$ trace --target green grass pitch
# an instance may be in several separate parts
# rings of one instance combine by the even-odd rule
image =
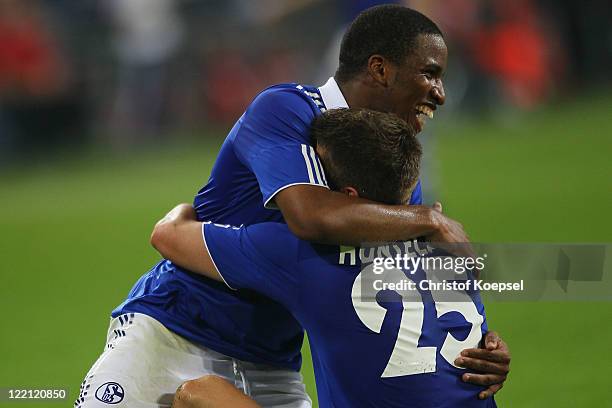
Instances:
[[[70,401],[78,394],[79,383],[104,346],[109,313],[125,296],[135,280],[159,258],[147,242],[154,222],[179,201],[191,201],[194,191],[206,181],[220,142],[216,141],[158,152],[145,152],[121,159],[93,153],[27,169],[13,169],[0,174],[0,244],[2,280],[0,291],[2,318],[0,387],[70,387]],[[569,103],[528,114],[518,114],[511,123],[485,122],[456,124],[445,118],[438,118],[435,152],[440,186],[437,191],[447,213],[461,220],[475,242],[612,242],[612,219],[609,212],[612,208],[612,125],[608,119],[611,100],[601,98],[595,101]],[[489,326],[501,333],[513,352],[512,372],[505,388],[497,397],[500,407],[591,407],[609,404],[612,333],[612,303],[540,303],[491,303],[488,307]],[[306,349],[305,376],[311,395],[315,395],[311,367]],[[21,407],[50,405],[21,403]]]

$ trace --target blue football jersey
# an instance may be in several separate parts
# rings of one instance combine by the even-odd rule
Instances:
[[[411,292],[375,291],[373,298],[363,297],[367,268],[362,271],[363,254],[359,250],[343,251],[339,247],[313,244],[297,239],[283,223],[263,223],[249,226],[233,227],[204,223],[203,228],[205,243],[218,270],[229,287],[238,290],[248,289],[257,291],[277,301],[291,312],[308,333],[313,359],[320,407],[331,407],[495,407],[494,399],[480,401],[476,395],[485,388],[465,383],[460,379],[465,370],[453,366],[453,361],[463,349],[477,346],[487,329],[483,305],[478,294],[458,291],[452,301],[437,291],[425,289]],[[395,270],[416,283],[430,277],[422,268],[413,274]],[[419,248],[419,243],[412,243],[415,256],[436,256],[435,251]],[[408,253],[397,245],[400,253]]]
[[[347,107],[342,95],[334,80],[330,80],[324,87],[319,88],[294,84],[282,84],[268,88],[257,96],[232,128],[222,146],[207,183],[195,196],[194,204],[199,220],[236,225],[247,225],[269,221],[283,222],[282,214],[274,205],[273,198],[279,190],[297,184],[309,184],[328,188],[322,165],[310,143],[309,127],[312,120],[328,108]],[[298,370],[301,364],[300,350],[303,338],[302,328],[288,312],[276,302],[250,290],[232,291],[223,285],[187,271],[167,260],[162,260],[140,279],[131,290],[127,299],[112,312],[113,317],[130,312],[144,313],[156,319],[169,329],[193,342],[238,359]],[[420,183],[410,200],[411,204],[421,204]]]

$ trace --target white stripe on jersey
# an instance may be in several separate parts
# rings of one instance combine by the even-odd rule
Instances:
[[[318,157],[317,158],[317,162],[320,169],[324,184],[327,186],[328,185],[327,182],[324,170],[324,168],[321,163]]]
[[[309,146],[310,152],[310,156],[312,160],[317,178],[318,184],[326,185],[326,184],[321,177],[321,175],[322,169],[320,172],[318,162],[314,148],[311,146]]]
[[[312,168],[310,161],[308,157],[307,148],[311,147],[304,144],[302,144],[302,154],[304,158],[306,165],[309,177],[309,181],[313,184],[317,184],[314,179]]]
[[[321,98],[321,97],[318,93],[314,92],[304,91],[304,93],[314,99],[317,99]],[[314,101],[317,102],[316,100]]]

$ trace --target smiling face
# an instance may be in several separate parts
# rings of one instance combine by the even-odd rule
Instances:
[[[447,48],[442,36],[434,34],[423,34],[416,38],[414,50],[400,66],[390,67],[390,72],[388,85],[384,92],[382,104],[386,105],[382,110],[394,113],[414,126],[419,133],[423,128],[427,119],[433,119],[435,109],[446,101],[442,77],[446,69],[447,61]]]

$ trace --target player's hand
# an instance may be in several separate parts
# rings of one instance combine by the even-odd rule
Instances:
[[[491,397],[501,389],[505,381],[510,370],[510,364],[511,356],[508,347],[504,341],[500,338],[496,332],[488,331],[482,342],[482,348],[465,349],[455,361],[455,365],[474,371],[462,375],[463,381],[474,384],[489,387],[485,390],[480,392],[478,396],[479,399],[485,399]]]
[[[448,252],[454,255],[464,257],[476,258],[476,254],[464,229],[462,224],[446,216],[442,212],[442,204],[439,202],[435,202],[432,207],[435,220],[437,227],[435,231],[425,237],[427,241],[432,243],[434,247],[443,249]]]

